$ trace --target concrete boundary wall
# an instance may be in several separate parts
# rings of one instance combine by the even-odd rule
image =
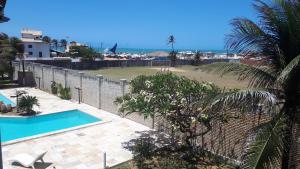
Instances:
[[[70,88],[73,101],[79,101],[79,96],[81,102],[115,114],[119,115],[117,105],[114,104],[115,99],[120,96],[128,92],[129,88],[128,83],[126,79],[120,79],[120,81],[114,81],[108,78],[101,75],[93,76],[87,75],[77,70],[66,69],[64,68],[30,62],[26,62],[25,65],[27,71],[31,71],[33,75],[35,84],[32,85],[44,91],[51,93],[51,84],[54,80],[57,84],[61,84],[62,86]],[[137,114],[131,115],[126,117],[126,118],[145,125],[152,128],[152,120],[146,120],[141,116]],[[21,67],[19,62],[15,62],[13,63],[15,70],[15,75],[14,79],[18,79],[18,71],[21,71]]]

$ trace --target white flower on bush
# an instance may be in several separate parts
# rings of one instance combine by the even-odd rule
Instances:
[[[147,92],[143,90],[141,90],[140,93],[140,95],[144,96],[147,95]]]
[[[171,105],[175,106],[176,104],[177,106],[177,101],[176,100],[172,100],[171,103]]]
[[[151,97],[149,96],[145,96],[144,99],[145,102],[149,103],[151,101]]]
[[[164,94],[164,96],[170,99],[172,98],[170,94]]]
[[[153,85],[151,81],[147,80],[146,79],[145,84],[148,89],[152,87]]]
[[[134,97],[132,97],[131,100],[132,101],[136,103],[137,101],[138,100]]]
[[[180,102],[182,105],[186,105],[187,103],[187,102],[186,98],[182,98],[180,101]]]

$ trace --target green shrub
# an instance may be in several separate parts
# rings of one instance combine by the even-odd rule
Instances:
[[[58,91],[58,89],[57,85],[55,81],[54,80],[51,84],[51,90],[52,94],[55,94],[56,95]]]
[[[71,90],[72,89],[68,88],[63,87],[60,83],[58,86],[59,97],[62,99],[66,100],[70,100],[71,98]]]
[[[30,115],[34,115],[37,113],[33,110],[33,106],[39,106],[39,104],[38,100],[35,96],[31,96],[27,95],[26,96],[22,96],[19,100],[18,105],[19,110],[20,110],[24,113]]]

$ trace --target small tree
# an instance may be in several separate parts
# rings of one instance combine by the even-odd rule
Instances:
[[[51,43],[51,38],[48,36],[44,36],[42,39],[42,41],[47,43]]]
[[[66,39],[61,39],[60,42],[61,48],[62,46],[65,50],[66,48],[68,43]]]
[[[39,106],[39,104],[38,100],[35,96],[31,96],[27,95],[26,96],[22,96],[19,100],[18,105],[19,110],[20,110],[26,114],[31,115],[35,115],[36,113],[37,112],[33,110],[34,105],[35,106]]]
[[[201,60],[202,55],[203,56],[201,52],[199,51],[198,50],[195,54],[194,58],[195,64],[195,65],[199,65]]]
[[[161,73],[153,76],[140,76],[131,81],[131,89],[129,93],[122,97],[117,98],[116,103],[120,105],[119,111],[125,115],[138,112],[146,118],[150,117],[154,119],[156,117],[162,118],[166,122],[166,126],[172,131],[171,135],[178,133],[181,135],[183,143],[178,143],[173,137],[170,144],[174,147],[178,146],[178,151],[182,151],[184,153],[183,158],[191,163],[196,163],[201,155],[203,155],[201,151],[204,145],[196,145],[195,142],[198,138],[202,138],[212,129],[212,121],[227,122],[230,117],[218,111],[212,111],[210,108],[213,102],[223,91],[211,83],[200,83],[197,81],[191,80],[184,77],[180,77],[170,73],[165,74]]]

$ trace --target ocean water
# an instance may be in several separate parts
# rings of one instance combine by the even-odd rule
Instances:
[[[162,51],[169,52],[172,50],[170,49],[151,49],[135,48],[117,48],[117,53],[127,53],[142,54],[153,53],[151,52]],[[219,54],[227,53],[227,51],[225,50],[210,50],[204,49],[206,50],[194,49],[174,49],[179,52],[184,51],[191,51],[196,52],[194,51],[207,52],[211,52]],[[98,52],[102,52],[106,49],[104,48],[99,48],[95,47],[95,48]]]
[[[51,114],[43,115],[32,117],[25,118],[3,117],[0,118],[1,139],[3,143],[4,142],[13,140],[32,136],[45,133],[57,131],[64,129],[101,121],[102,120],[95,117],[85,113],[78,110],[73,110]]]

